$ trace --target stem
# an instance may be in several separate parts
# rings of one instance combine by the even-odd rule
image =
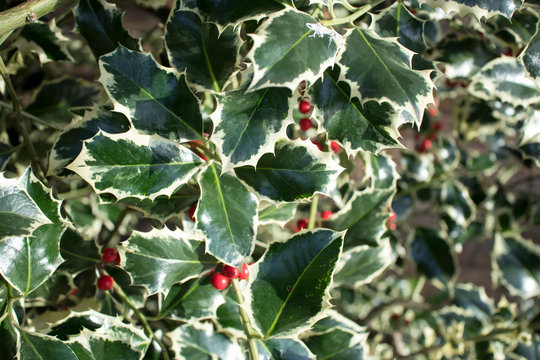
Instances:
[[[324,26],[329,26],[342,24],[351,23],[384,1],[385,0],[377,0],[372,3],[367,4],[361,7],[354,13],[346,17],[328,20],[322,20],[320,23]]]
[[[146,330],[148,336],[159,344],[162,350],[162,355],[165,360],[170,360],[167,350],[164,344],[160,339],[156,337],[147,320],[144,314],[138,310],[138,309],[125,294],[120,286],[115,282],[113,286],[116,293],[134,312],[141,321],[145,330]]]
[[[0,38],[4,38],[5,35],[20,27],[41,17],[57,9],[62,6],[74,6],[78,2],[75,0],[31,0],[17,6],[6,10],[0,13]]]
[[[307,229],[313,229],[315,226],[316,217],[318,205],[318,196],[316,193],[313,197],[310,209],[309,220]]]
[[[126,207],[119,216],[114,225],[114,226],[113,230],[109,233],[108,237],[103,241],[103,244],[107,247],[111,247],[111,244],[110,244],[119,231],[119,229],[126,217],[131,210],[130,208]]]
[[[251,360],[258,360],[258,353],[255,340],[252,335],[252,328],[250,320],[248,315],[245,310],[242,306],[244,303],[244,299],[238,286],[238,279],[232,279],[231,281],[235,295],[236,295],[238,308],[241,320],[248,342],[249,351]]]
[[[66,127],[64,127],[50,123],[48,123],[40,118],[34,115],[23,110],[20,110],[19,114],[26,118],[42,125],[49,127],[51,127],[58,130],[62,130]],[[13,106],[10,104],[0,100],[0,107],[3,107],[12,111],[13,113]]]

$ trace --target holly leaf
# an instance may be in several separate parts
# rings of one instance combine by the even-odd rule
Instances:
[[[101,0],[96,1],[90,0],[80,0],[75,11],[75,20],[78,31],[86,40],[96,59],[105,54],[113,52],[120,44],[132,50],[140,50],[139,41],[131,37],[128,32],[123,26],[122,19],[123,13],[114,5]]]
[[[293,218],[297,208],[297,204],[293,202],[279,205],[274,205],[270,203],[264,203],[264,206],[261,206],[259,212],[258,216],[259,224],[266,224],[275,223],[282,226]]]
[[[490,62],[480,71],[476,75],[472,77],[472,81],[468,88],[471,94],[487,101],[500,100],[513,104],[514,106],[521,105],[525,107],[536,104],[540,101],[540,85],[525,74],[525,70],[523,66],[517,59],[508,57],[500,57]]]
[[[377,152],[385,148],[399,146],[397,139],[399,135],[396,112],[388,102],[368,101],[363,106],[358,98],[351,98],[351,88],[347,82],[339,81],[340,67],[335,65],[334,68],[326,70],[323,78],[318,80],[309,90],[312,97],[312,102],[317,109],[315,117],[320,125],[328,134],[328,138],[339,141],[348,153],[362,151]]]
[[[310,350],[315,355],[317,359],[329,359],[333,360],[348,359],[363,359],[364,357],[365,336],[362,334],[357,334],[342,328],[335,328],[325,333],[319,334],[310,337],[305,340],[306,344]]]
[[[68,39],[62,35],[61,29],[57,26],[55,21],[48,23],[37,21],[32,23],[28,23],[22,27],[18,39],[15,40],[15,44],[21,52],[26,53],[33,50],[38,56],[42,64],[43,64],[49,61],[67,61],[72,60],[66,45],[68,41]],[[24,44],[25,41],[36,44],[37,48],[30,44]]]
[[[280,88],[269,88],[254,92],[246,93],[242,90],[231,91],[221,95],[217,95],[218,106],[211,116],[215,128],[212,137],[214,143],[222,161],[222,165],[225,171],[232,167],[247,165],[255,166],[258,160],[266,153],[272,152],[276,141],[286,137],[286,128],[292,118],[290,107],[292,93],[288,89]]]
[[[457,284],[454,288],[454,297],[453,302],[461,308],[472,311],[477,317],[485,321],[488,321],[495,311],[493,301],[487,295],[484,288],[476,286],[472,284]]]
[[[206,359],[210,356],[213,359],[227,360],[232,359],[236,359],[241,360],[245,358],[242,350],[238,344],[225,335],[215,332],[210,323],[196,323],[192,325],[182,325],[166,335],[171,339],[172,345],[172,349],[175,354],[175,359],[181,360],[202,359]]]
[[[526,298],[537,296],[540,289],[540,250],[539,246],[516,235],[506,235],[496,234],[495,238],[495,242],[492,254],[492,277],[496,283],[503,284],[514,295]]]
[[[179,1],[177,7],[167,22],[165,40],[168,50],[170,61],[180,72],[186,70],[187,79],[205,88],[220,92],[224,85],[237,67],[237,59],[240,43],[238,33],[231,27],[227,27],[221,33],[215,24],[203,22],[197,13],[190,11],[183,11],[178,9]]]
[[[274,339],[256,340],[258,355],[261,360],[283,360],[306,359],[315,359],[315,357],[309,350],[303,342],[302,341],[286,338],[282,339]]]
[[[129,128],[129,122],[123,114],[111,111],[103,107],[97,107],[91,111],[86,112],[82,120],[71,125],[61,132],[54,145],[49,157],[49,173],[53,170],[61,172],[64,166],[73,161],[81,151],[83,147],[83,142],[93,137],[100,129],[107,133],[119,133],[126,132]]]
[[[382,38],[372,30],[357,28],[347,31],[346,45],[339,54],[339,62],[344,70],[344,79],[349,82],[352,89],[352,96],[360,98],[364,104],[368,100],[388,101],[405,113],[401,115],[405,122],[413,121],[419,128],[423,117],[424,110],[428,103],[433,103],[433,83],[429,77],[430,70],[420,71],[412,69],[411,64],[412,52],[393,40]],[[365,65],[358,67],[359,62]]]
[[[236,175],[261,195],[272,200],[280,202],[285,201],[293,201],[299,199],[311,197],[315,192],[328,193],[333,185],[342,169],[339,165],[334,162],[330,153],[321,152],[312,144],[298,140],[294,141],[282,141],[277,143],[274,154],[266,154],[261,157],[255,168],[249,167],[235,168]]]
[[[109,340],[106,335],[96,336],[92,331],[85,331],[82,334],[66,343],[77,357],[80,360],[98,360],[108,358],[115,358],[129,360],[140,360],[144,354],[133,350],[128,343],[118,340]]]
[[[342,37],[336,32],[323,27],[315,19],[303,12],[298,11],[291,8],[287,8],[271,15],[255,34],[251,34],[254,44],[248,58],[253,62],[254,74],[249,89],[251,91],[269,87],[287,87],[293,92],[302,80],[312,83],[322,76],[325,69],[333,64],[338,48],[338,42]],[[335,38],[316,33],[310,26],[320,29],[324,29],[331,32]]]
[[[371,282],[374,278],[378,276],[389,266],[395,261],[390,241],[386,239],[377,247],[372,247],[365,245],[359,246],[345,252],[338,263],[337,270],[334,280],[336,284],[340,284],[346,286],[358,287],[364,284]]]
[[[198,181],[201,188],[201,196],[196,211],[196,227],[203,232],[206,238],[206,250],[220,260],[235,267],[242,263],[253,251],[254,246],[258,200],[236,177],[228,173],[223,173],[219,175],[221,171],[219,164],[212,163],[200,175]]]
[[[126,262],[124,268],[131,276],[134,285],[144,286],[148,291],[150,295],[161,291],[166,295],[174,284],[183,282],[199,275],[205,268],[218,264],[215,260],[204,254],[204,244],[200,241],[189,239],[188,235],[179,229],[172,231],[165,226],[162,230],[154,229],[148,233],[134,231],[125,244],[126,250],[125,254]]]
[[[19,331],[20,335],[20,339],[18,359],[23,360],[48,359],[79,360],[72,350],[63,342],[53,337],[37,333],[33,333],[24,331]]]
[[[528,74],[533,78],[536,79],[540,78],[540,27],[535,34],[530,40],[521,57],[526,69]]]
[[[398,180],[400,176],[396,169],[396,165],[391,157],[382,153],[378,155],[365,153],[363,155],[363,161],[365,165],[365,177],[371,180],[372,187],[378,189],[384,189],[395,188]]]
[[[17,355],[17,348],[20,341],[20,335],[11,324],[8,316],[0,324],[0,353],[5,355],[6,359],[16,359]]]
[[[428,3],[434,10],[438,7],[442,8],[447,14],[454,12],[462,16],[469,14],[476,16],[479,20],[483,17],[488,18],[497,15],[502,15],[510,19],[515,11],[520,8],[523,2],[522,0],[440,0],[420,0],[420,3]]]
[[[250,294],[246,308],[250,310],[256,326],[265,339],[272,337],[280,337],[298,334],[312,325],[323,313],[328,307],[329,294],[328,288],[331,283],[336,264],[341,253],[343,242],[343,234],[328,230],[322,230],[305,231],[295,235],[284,243],[272,243],[262,260],[252,267],[254,279],[249,290]]]
[[[475,217],[476,213],[475,205],[469,196],[468,191],[460,182],[452,181],[444,182],[441,187],[440,198],[442,211],[458,226],[465,229]],[[449,235],[454,236],[454,233]]]
[[[157,135],[147,135],[141,134],[134,130],[119,134],[108,134],[101,131],[91,139],[84,142],[83,150],[79,155],[67,168],[75,172],[91,185],[97,193],[110,193],[119,199],[130,197],[154,199],[160,195],[170,196],[178,187],[186,183],[198,170],[202,160],[187,148]]]
[[[431,229],[421,228],[417,228],[415,232],[413,240],[410,247],[410,253],[417,266],[418,270],[424,274],[430,279],[435,278],[443,282],[447,282],[455,276],[456,272],[456,263],[455,255],[451,250],[449,244],[443,239],[438,231]]]
[[[345,247],[349,249],[358,245],[379,246],[379,240],[386,230],[386,222],[390,214],[390,205],[395,192],[393,188],[387,189],[369,188],[362,191],[355,191],[351,198],[339,212],[335,213],[332,219],[332,228],[340,231],[347,230],[345,237]]]
[[[183,140],[202,139],[203,125],[198,102],[186,83],[184,76],[177,76],[157,64],[150,55],[142,54],[120,46],[115,51],[100,58],[101,76],[99,80],[104,86],[107,92],[113,101],[115,111],[121,112],[129,118],[136,129],[152,134],[156,133],[165,137]]]
[[[0,239],[10,236],[28,235],[42,225],[53,223],[39,207],[28,192],[25,185],[25,174],[18,179],[6,178],[0,173],[0,212],[2,215],[2,220],[0,223]]]
[[[226,302],[222,293],[208,283],[197,279],[193,279],[179,285],[173,285],[166,297],[162,302],[162,308],[160,312],[160,316],[176,320],[190,321],[216,317],[217,308]]]

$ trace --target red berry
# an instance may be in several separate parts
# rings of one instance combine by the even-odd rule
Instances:
[[[324,210],[326,211],[323,211],[321,215],[322,219],[325,219],[326,220],[332,217],[333,216],[333,212],[329,210]]]
[[[513,56],[513,50],[510,48],[508,48],[503,54],[506,56]]]
[[[434,117],[438,115],[438,109],[435,107],[430,107],[428,111],[428,114],[432,117]]]
[[[439,131],[442,130],[443,126],[444,125],[440,122],[436,122],[432,125],[432,129],[435,131]]]
[[[249,275],[249,273],[248,266],[245,264],[243,264],[242,269],[240,273],[239,277],[241,280],[245,280],[248,279]]]
[[[304,132],[312,127],[312,124],[311,119],[307,118],[302,118],[300,121],[300,127]]]
[[[339,144],[338,143],[334,141],[330,141],[330,146],[332,151],[337,154],[339,152],[340,148]]]
[[[426,149],[423,144],[418,145],[416,147],[416,151],[419,153],[423,153],[427,150]]]
[[[437,137],[438,136],[434,133],[431,133],[428,137],[429,140],[433,142],[436,141]]]
[[[215,289],[219,290],[223,290],[228,286],[230,279],[225,276],[219,273],[214,273],[211,277],[210,282]]]
[[[113,248],[104,248],[102,252],[102,259],[104,263],[110,263],[115,262],[118,254],[116,250]]]
[[[317,146],[320,151],[323,151],[323,147],[322,146],[318,141],[313,141],[312,139],[312,143]]]
[[[397,226],[394,222],[389,221],[387,224],[388,229],[393,231],[396,230]]]
[[[394,321],[396,321],[400,319],[400,315],[394,313],[394,314],[391,315],[391,319]]]
[[[424,149],[429,150],[432,146],[432,141],[429,139],[425,139],[422,145],[423,145]]]
[[[111,276],[107,275],[103,275],[98,279],[97,283],[97,286],[99,290],[103,291],[107,291],[111,289],[112,289],[114,282],[113,278]]]
[[[297,226],[300,230],[305,229],[308,227],[308,219],[306,218],[302,218],[298,220],[297,225]]]
[[[304,114],[305,114],[311,111],[311,105],[308,101],[302,100],[299,104],[299,111]]]
[[[189,209],[188,214],[188,215],[191,220],[191,221],[195,222],[196,220],[194,215],[197,207],[197,204],[195,204]]]
[[[224,275],[228,278],[231,279],[235,279],[239,277],[240,273],[240,271],[235,267],[230,266],[228,265],[224,265],[221,272]]]
[[[392,212],[389,217],[388,220],[389,221],[395,221],[397,217],[397,214],[394,212]]]
[[[304,96],[306,87],[306,83],[305,81],[301,81],[299,85],[299,92],[301,96]]]
[[[121,260],[121,258],[119,253],[117,253],[115,260],[116,265],[118,265],[119,267]]]

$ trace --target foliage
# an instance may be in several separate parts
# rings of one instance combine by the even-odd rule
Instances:
[[[120,1],[115,4],[100,0],[61,1],[39,0],[18,8],[5,1],[0,3],[0,216],[0,353],[3,359],[282,359],[535,359],[540,349],[540,196],[540,52],[539,7],[535,1],[457,0],[358,1],[336,0],[232,0]],[[485,276],[473,278],[467,255],[481,261]],[[139,27],[124,13],[135,10],[153,26]],[[240,275],[230,268],[217,276],[225,265],[242,269]]]

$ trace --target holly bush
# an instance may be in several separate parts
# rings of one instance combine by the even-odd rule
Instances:
[[[0,122],[0,354],[2,359],[398,359],[537,359],[540,352],[540,248],[537,229],[540,222],[540,61],[539,4],[531,0],[407,0],[403,1],[303,0],[181,0],[173,1],[35,0],[26,2],[0,1]]]

